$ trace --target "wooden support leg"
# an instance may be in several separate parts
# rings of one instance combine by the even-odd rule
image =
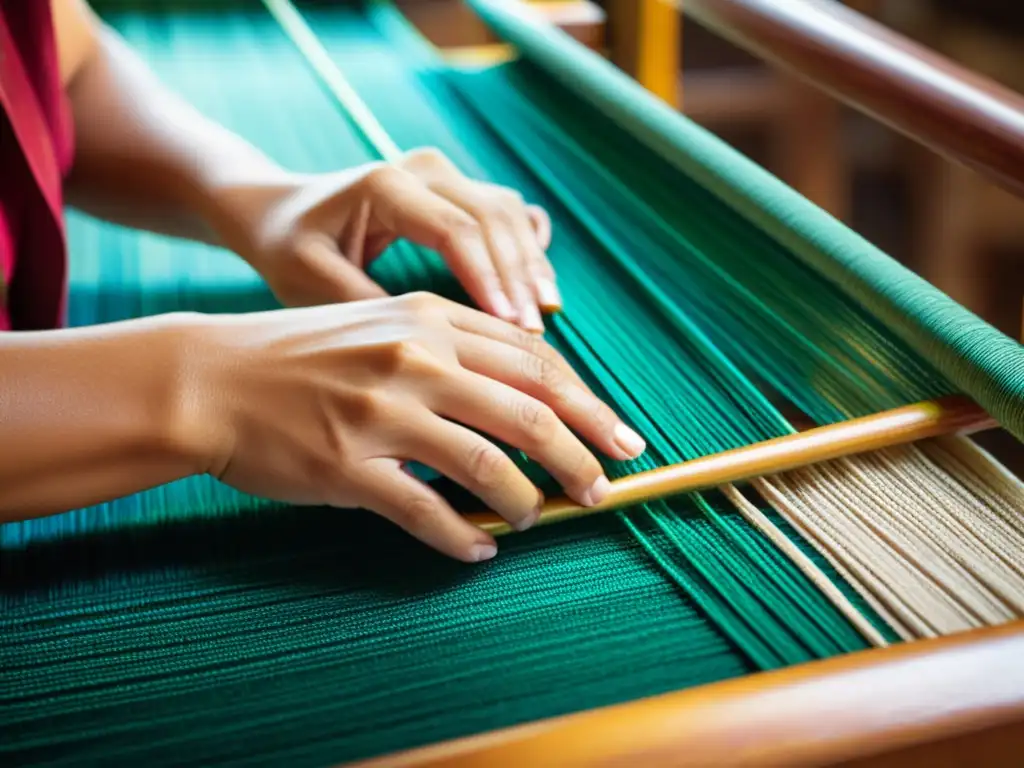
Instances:
[[[915,218],[915,258],[921,275],[956,301],[984,318],[991,315],[986,286],[986,261],[974,224],[978,216],[974,204],[982,191],[983,182],[970,170],[930,154],[924,154],[921,159],[918,172],[915,176],[918,185],[916,193],[920,213]]]
[[[672,3],[661,0],[607,0],[608,34],[612,61],[652,93],[674,106],[679,106],[679,88],[681,57],[681,14]]]
[[[781,108],[777,110],[774,128],[776,149],[780,171],[785,181],[810,200],[839,219],[848,221],[851,190],[842,137],[842,106],[833,98],[794,79],[780,75]]]

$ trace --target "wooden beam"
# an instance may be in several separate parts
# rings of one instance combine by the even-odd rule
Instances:
[[[611,59],[617,66],[635,79],[645,88],[673,106],[678,106],[681,59],[681,15],[673,3],[662,0],[607,0],[608,40]]]
[[[938,152],[984,175],[1024,197],[1024,97],[978,75],[835,2],[820,0],[685,0],[686,14],[731,42]]]

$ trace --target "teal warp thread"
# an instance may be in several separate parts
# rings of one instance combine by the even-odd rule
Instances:
[[[884,254],[752,162],[653,97],[603,59],[573,42],[558,30],[534,22],[523,8],[496,0],[469,0],[470,4],[500,36],[517,47],[521,53],[651,147],[677,169],[720,198],[763,231],[855,298],[929,360],[935,367],[994,416],[1019,439],[1024,440],[1024,350],[1019,343],[1002,334]]]
[[[518,147],[541,178],[568,171],[585,182],[573,190],[574,207],[587,222],[599,219],[609,235],[605,242],[618,242],[620,260],[631,258],[657,278],[668,294],[669,311],[682,304],[707,332],[713,346],[730,351],[749,375],[761,376],[820,424],[947,393],[950,385],[910,350],[890,339],[860,308],[847,301],[819,277],[739,226],[710,210],[706,194],[703,200],[682,194],[679,183],[662,191],[652,165],[634,161],[618,172],[655,201],[649,205],[597,166],[598,158],[613,157],[609,147],[622,147],[623,136],[614,135],[603,144],[591,141],[599,155],[584,155],[580,147],[569,147],[550,122],[541,123],[535,114],[529,131],[542,139],[529,148],[490,121],[493,128]],[[484,92],[492,99],[502,91],[501,79],[491,75],[474,75],[457,83],[467,96]],[[514,83],[533,101],[563,103],[573,95],[540,93],[522,73],[510,73]],[[565,120],[583,110],[578,126],[593,125],[593,116],[586,114],[585,105],[575,105]],[[795,304],[793,294],[828,297],[828,302]],[[685,239],[669,224],[669,219],[688,233]],[[637,225],[648,219],[654,228],[650,233]],[[580,162],[570,160],[566,152],[574,149]],[[503,102],[501,112],[507,117],[512,107]],[[678,267],[680,256],[688,260],[685,271]],[[717,230],[707,226],[708,220],[717,223]],[[720,235],[728,227],[730,239]],[[705,272],[695,281],[695,270]]]

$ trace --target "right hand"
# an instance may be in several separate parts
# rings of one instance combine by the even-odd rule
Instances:
[[[570,497],[587,506],[599,502],[610,489],[600,464],[572,430],[614,459],[626,460],[643,452],[645,443],[584,385],[566,362],[540,338],[486,314],[426,293],[340,305],[204,318],[195,337],[196,385],[210,452],[205,458],[210,473],[243,492],[297,504],[371,509],[439,551],[469,563],[488,559],[496,553],[494,538],[462,519],[435,491],[403,470],[403,461],[418,461],[457,481],[520,531],[537,521],[542,495],[504,452],[469,428],[477,429],[519,449],[546,468]]]

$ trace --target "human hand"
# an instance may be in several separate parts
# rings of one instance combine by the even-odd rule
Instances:
[[[599,462],[572,430],[614,459],[625,460],[643,452],[644,442],[588,390],[568,364],[542,339],[485,314],[429,294],[413,295],[329,306],[244,315],[203,317],[190,338],[194,400],[201,405],[196,423],[204,431],[208,472],[244,492],[297,504],[367,508],[381,514],[426,543],[467,563],[490,558],[497,551],[493,537],[459,517],[436,492],[403,470],[403,461],[416,461],[428,465],[467,488],[520,531],[537,521],[542,495],[503,452],[471,427],[517,448],[545,467],[571,497],[583,505],[595,505],[610,491]]]
[[[277,296],[285,305],[298,306],[382,297],[386,293],[365,274],[365,268],[395,240],[403,238],[439,252],[480,309],[532,331],[544,330],[539,309],[556,310],[562,307],[554,272],[545,252],[551,240],[551,220],[541,208],[526,204],[514,190],[468,179],[442,154],[431,149],[411,152],[394,164],[375,163],[336,173],[293,178],[289,183],[229,190],[233,222],[246,222],[245,233],[234,246],[263,276]]]

